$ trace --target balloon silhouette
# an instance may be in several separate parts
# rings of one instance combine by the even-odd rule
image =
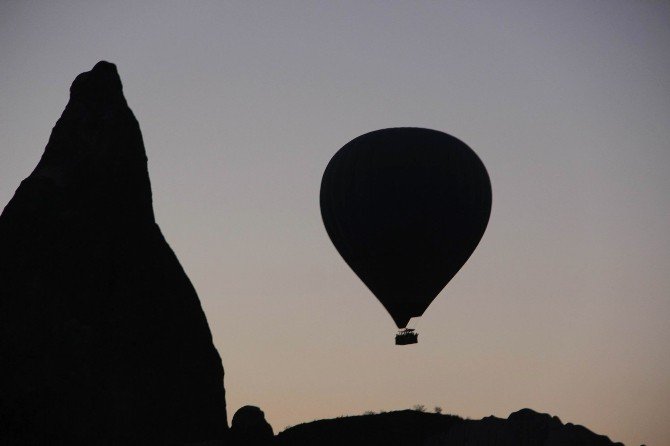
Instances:
[[[367,133],[349,142],[332,157],[323,175],[320,193],[321,212],[326,231],[341,256],[384,306],[400,329],[406,327],[411,318],[421,316],[438,294],[466,262],[483,236],[491,211],[491,185],[486,169],[475,153],[460,140],[442,132],[419,128],[390,128]]]

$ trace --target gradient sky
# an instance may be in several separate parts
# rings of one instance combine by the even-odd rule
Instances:
[[[127,98],[140,123],[146,146],[158,222],[198,291],[223,361],[229,413],[246,404],[260,405],[275,430],[313,419],[423,405],[468,417],[502,416],[526,406],[552,414],[629,444],[670,444],[670,174],[670,3],[665,1],[526,1],[361,2],[49,1],[4,1],[0,5],[0,206],[4,206],[37,162],[66,101],[74,77],[103,59],[117,63]],[[401,348],[393,346],[394,323],[338,255],[322,226],[318,201],[320,178],[329,159],[344,143],[365,132],[392,126],[421,126],[445,131],[467,142],[486,164],[493,184],[493,214],[480,247],[419,321],[420,344]]]

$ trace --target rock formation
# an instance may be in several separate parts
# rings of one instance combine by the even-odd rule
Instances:
[[[227,430],[222,366],[196,292],[155,222],[145,153],[139,125],[125,100],[115,65],[101,61],[90,71],[77,76],[70,90],[70,100],[53,130],[39,165],[22,183],[0,217],[0,444],[174,444],[221,439]]]
[[[289,428],[279,434],[276,438],[278,446],[305,446],[309,445],[332,446],[340,445],[359,446],[422,446],[427,439],[448,431],[455,425],[462,422],[462,418],[451,415],[443,415],[407,410],[370,415],[350,416],[324,420],[320,420],[302,424]]]
[[[529,409],[524,409],[510,415],[508,419],[489,417],[479,420],[464,420],[458,416],[426,413],[409,410],[316,421],[295,426],[279,433],[276,439],[278,446],[305,446],[317,444],[321,446],[349,445],[354,446],[380,446],[384,445],[405,446],[514,446],[522,445],[533,446],[622,446],[621,443],[612,443],[606,436],[598,435],[581,426],[570,424],[564,424],[556,417],[535,412]]]
[[[241,446],[264,446],[273,444],[274,433],[270,424],[266,421],[264,413],[260,408],[253,406],[242,406],[234,415],[231,422],[230,437],[233,444]]]
[[[427,442],[425,446],[470,445],[475,446],[492,444],[492,439],[496,439],[494,444],[501,446],[534,445],[549,446],[609,446],[621,443],[612,443],[608,437],[596,434],[582,426],[569,423],[563,424],[559,418],[536,412],[530,409],[523,409],[513,413],[506,419],[502,419],[491,416],[480,420],[467,420],[455,426],[447,432],[436,437]]]

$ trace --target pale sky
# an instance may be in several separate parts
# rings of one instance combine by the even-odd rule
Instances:
[[[336,2],[260,1],[4,1],[0,7],[0,208],[38,162],[52,128],[66,104],[72,79],[102,59],[117,63],[127,99],[143,130],[158,222],[197,289],[223,362],[229,415],[246,403],[261,406],[276,432],[300,422],[368,411],[403,409],[419,403],[466,417],[501,416],[525,407],[552,414],[627,444],[670,445],[670,148],[670,2],[662,1],[340,1]],[[332,154],[361,133],[392,126],[427,127],[450,133],[473,147],[487,167],[493,186],[493,214],[479,248],[419,321],[420,343],[414,346],[395,347],[393,320],[337,254],[322,225],[318,200],[321,175]]]

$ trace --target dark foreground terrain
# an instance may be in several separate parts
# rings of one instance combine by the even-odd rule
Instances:
[[[549,446],[572,445],[615,445],[608,437],[596,434],[584,427],[570,423],[564,424],[556,417],[535,412],[529,409],[523,409],[512,414],[506,419],[497,418],[492,416],[479,420],[465,420],[457,416],[427,413],[410,410],[398,411],[371,415],[355,416],[309,422],[287,429],[277,436],[275,444],[285,446],[320,445],[324,446],[347,445],[428,446],[481,446],[488,445],[507,446],[526,445]]]

